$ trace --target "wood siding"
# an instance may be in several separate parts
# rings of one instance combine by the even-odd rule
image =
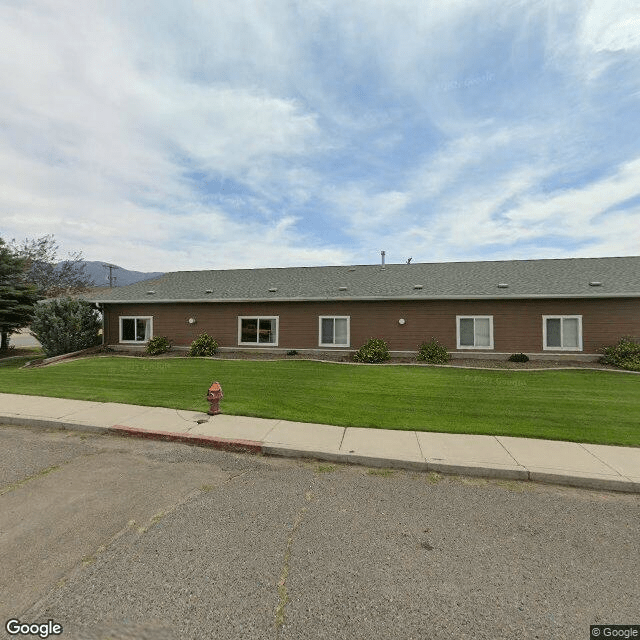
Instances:
[[[153,316],[153,335],[169,337],[177,345],[188,345],[203,331],[214,337],[222,347],[238,347],[238,316],[279,316],[279,349],[319,349],[318,316],[350,316],[350,349],[356,349],[371,337],[384,338],[392,351],[416,351],[420,343],[435,338],[451,351],[459,351],[456,347],[456,316],[493,316],[494,338],[494,353],[543,353],[543,315],[582,315],[583,354],[595,354],[603,347],[614,343],[622,336],[640,337],[640,299],[560,299],[464,301],[367,301],[231,303],[119,304],[105,304],[105,343],[117,344],[119,340],[119,316]],[[187,324],[190,317],[197,319],[194,325]],[[405,324],[399,325],[399,318],[405,319]]]

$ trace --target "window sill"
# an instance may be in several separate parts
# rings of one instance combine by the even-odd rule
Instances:
[[[494,350],[494,346],[462,346],[458,345],[456,350],[465,350],[490,351]]]
[[[240,342],[236,344],[238,345],[236,346],[248,347],[254,347],[265,348],[278,347],[278,343],[246,343]]]

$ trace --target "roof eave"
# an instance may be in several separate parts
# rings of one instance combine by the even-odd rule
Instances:
[[[393,300],[404,301],[453,300],[496,300],[507,299],[512,300],[535,299],[593,299],[616,298],[640,298],[640,292],[630,293],[574,294],[563,293],[559,294],[522,294],[500,295],[468,295],[380,296],[319,297],[239,298],[196,298],[174,299],[151,299],[111,300],[88,299],[88,301],[98,304],[161,304],[184,303],[194,304],[211,303],[241,303],[290,302],[381,301]]]

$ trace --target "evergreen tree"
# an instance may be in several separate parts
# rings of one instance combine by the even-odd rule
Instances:
[[[29,325],[34,311],[34,307],[39,298],[37,287],[29,283],[26,276],[28,265],[26,260],[20,256],[0,238],[0,351],[8,350],[10,334],[16,330]]]
[[[44,301],[37,305],[31,325],[31,331],[41,344],[45,353],[49,357],[80,350],[98,345],[100,341],[99,332],[101,325],[95,305],[84,300],[67,297],[53,299]]]

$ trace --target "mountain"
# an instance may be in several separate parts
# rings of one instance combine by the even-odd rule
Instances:
[[[141,281],[156,278],[164,275],[164,272],[142,272],[124,269],[115,265],[111,272],[114,278],[114,286],[123,286],[135,283]],[[108,286],[109,282],[109,270],[103,266],[108,263],[96,261],[85,261],[85,272],[94,282],[96,286]]]

